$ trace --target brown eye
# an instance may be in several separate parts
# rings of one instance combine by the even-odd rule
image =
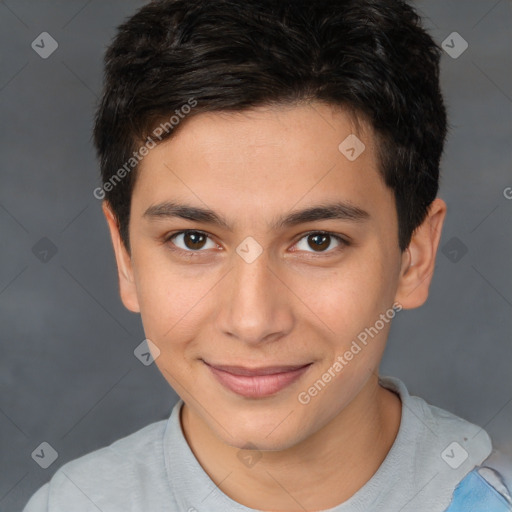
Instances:
[[[180,250],[187,252],[205,252],[200,250],[205,248],[205,244],[209,241],[208,235],[199,231],[188,230],[177,233],[167,238],[166,242],[173,244]],[[214,247],[215,246],[214,242],[210,240]]]
[[[204,234],[196,232],[188,232],[184,234],[184,242],[187,247],[193,250],[197,250],[203,248],[205,242],[207,238]]]
[[[329,247],[330,243],[330,239],[329,235],[321,234],[314,234],[308,236],[308,242],[313,249],[318,250],[323,251]]]
[[[299,250],[304,250],[305,252],[322,253],[324,252],[329,253],[333,253],[350,244],[341,237],[328,232],[314,232],[306,235],[301,239],[297,245],[298,246],[302,243],[302,239],[306,241],[303,245],[303,247],[298,247]],[[338,246],[331,250],[330,248],[334,239],[338,244]],[[307,249],[314,249],[312,251]]]

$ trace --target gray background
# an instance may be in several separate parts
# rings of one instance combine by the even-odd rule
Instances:
[[[143,366],[132,352],[144,338],[139,316],[125,310],[119,298],[114,255],[100,204],[91,191],[100,183],[91,138],[93,112],[100,92],[103,50],[120,22],[145,2],[130,0],[65,0],[42,1],[11,0],[0,2],[0,74],[1,151],[0,217],[1,249],[0,283],[1,341],[0,374],[0,511],[19,511],[31,495],[65,463],[168,416],[177,398],[155,366]],[[429,300],[423,308],[403,312],[394,323],[380,373],[401,377],[412,393],[487,429],[497,447],[512,456],[512,271],[511,200],[505,199],[504,190],[511,185],[512,111],[511,1],[441,1],[416,2],[425,17],[425,25],[438,43],[457,30],[470,45],[458,59],[443,54],[442,83],[452,128],[443,158],[440,196],[448,203],[448,212]],[[41,469],[30,456],[43,440],[51,444],[60,456],[48,469]],[[57,40],[59,47],[48,59],[42,59],[30,45],[45,30]],[[58,251],[45,262],[32,249],[45,236]]]

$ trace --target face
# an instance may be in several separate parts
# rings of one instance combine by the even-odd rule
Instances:
[[[153,148],[141,163],[132,198],[130,226],[131,257],[115,242],[123,303],[131,310],[140,312],[146,336],[160,351],[155,364],[185,402],[191,413],[202,420],[222,441],[237,448],[251,443],[262,449],[277,450],[292,446],[321,429],[355,398],[379,365],[391,322],[381,321],[399,297],[403,260],[398,245],[398,228],[394,197],[377,172],[376,150],[371,130],[363,125],[358,131],[347,114],[320,103],[291,108],[259,109],[244,113],[201,114],[188,120],[174,138]],[[338,148],[351,133],[363,142],[366,148],[355,160]],[[378,331],[363,344],[359,335],[372,327]],[[325,208],[340,215],[325,216]],[[309,210],[309,215],[290,215]],[[118,236],[111,221],[112,236]],[[195,209],[211,210],[208,215]],[[183,205],[194,209],[176,209]],[[354,339],[361,350],[354,349]],[[352,358],[342,357],[352,351]]]

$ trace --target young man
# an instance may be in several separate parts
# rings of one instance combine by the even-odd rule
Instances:
[[[94,131],[102,172],[102,185],[93,193],[102,200],[117,260],[121,298],[128,310],[140,313],[150,350],[159,369],[181,398],[168,420],[157,422],[106,447],[67,463],[30,499],[25,512],[136,511],[401,511],[512,510],[506,482],[509,463],[493,451],[489,435],[481,428],[408,394],[403,381],[377,373],[393,317],[402,309],[418,308],[426,301],[447,206],[436,194],[447,121],[439,84],[439,50],[410,6],[398,0],[313,1],[166,0],[150,3],[123,24],[107,52],[105,88]]]

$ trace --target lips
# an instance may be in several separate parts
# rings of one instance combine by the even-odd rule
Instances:
[[[310,363],[299,365],[293,365],[271,366],[250,369],[246,367],[211,364],[207,363],[206,364],[216,369],[224,371],[234,375],[247,376],[257,376],[270,375],[282,373],[285,373],[299,369],[309,365]]]
[[[215,378],[226,388],[239,395],[250,398],[263,398],[277,393],[293,383],[297,380],[308,370],[312,363],[293,365],[280,365],[255,368],[227,365],[211,364],[203,361]]]

